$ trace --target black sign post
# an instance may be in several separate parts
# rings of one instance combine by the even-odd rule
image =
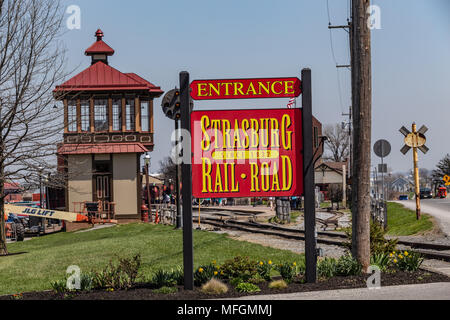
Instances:
[[[311,70],[307,68],[301,70],[302,92],[302,107],[303,149],[303,162],[304,184],[304,217],[305,239],[306,278],[307,283],[315,283],[317,279],[316,272],[317,257],[316,242],[315,207],[315,191],[314,172],[312,115],[312,99],[311,76]]]
[[[192,192],[191,161],[191,141],[189,137],[187,141],[183,139],[182,144],[183,161],[181,166],[182,168],[182,201],[183,223],[183,254],[184,276],[184,290],[193,290],[194,286],[194,282],[193,271],[194,267],[193,256],[193,232],[192,228],[193,224],[192,213],[192,200],[191,196]],[[191,110],[190,105],[189,73],[185,71],[181,71],[179,76],[180,84],[180,98],[181,120],[181,129],[190,134],[190,114]]]

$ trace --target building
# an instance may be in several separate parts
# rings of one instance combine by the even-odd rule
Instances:
[[[390,189],[395,192],[407,192],[411,191],[414,185],[414,184],[407,180],[407,179],[400,177],[391,182],[390,185]]]
[[[346,173],[348,169],[348,162],[338,162],[329,161],[316,164],[315,171],[315,184],[319,189],[320,191],[324,193],[325,199],[328,199],[327,195],[328,189],[331,184],[337,184],[342,186],[344,182],[347,182],[347,177]]]
[[[85,51],[85,55],[91,58],[91,65],[81,72],[54,89],[54,98],[64,103],[64,128],[63,141],[58,147],[58,157],[59,171],[66,171],[67,177],[65,200],[67,210],[76,211],[77,204],[87,201],[101,201],[115,204],[115,219],[132,219],[139,218],[142,195],[142,181],[140,171],[140,159],[143,154],[153,150],[154,145],[153,108],[153,99],[160,96],[163,92],[160,88],[134,73],[123,73],[109,65],[108,58],[114,54],[114,50],[102,40],[104,35],[100,28],[95,35],[97,40]]]

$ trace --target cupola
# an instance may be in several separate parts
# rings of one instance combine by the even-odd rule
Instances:
[[[90,56],[91,56],[92,60],[91,64],[95,64],[95,63],[100,61],[106,64],[108,64],[107,56],[111,56],[114,54],[114,50],[102,40],[102,39],[104,35],[101,29],[98,29],[95,34],[95,37],[98,39],[85,51],[85,55]]]

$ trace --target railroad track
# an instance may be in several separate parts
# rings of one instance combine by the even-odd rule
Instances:
[[[201,217],[201,223],[206,224],[220,228],[229,229],[280,237],[295,240],[305,240],[304,230],[294,229],[267,223],[261,223],[246,221],[240,221],[232,219],[217,218],[211,217]],[[406,241],[399,240],[398,244],[412,249],[416,252],[423,254],[424,257],[431,259],[436,259],[450,261],[450,253],[441,251],[450,250],[450,245],[420,242]],[[345,246],[347,236],[341,232],[319,231],[317,233],[317,242],[330,245]],[[198,217],[194,217],[193,221],[198,223]]]

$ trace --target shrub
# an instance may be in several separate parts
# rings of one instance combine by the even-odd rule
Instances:
[[[241,293],[248,293],[257,292],[261,291],[259,287],[258,286],[251,283],[244,282],[240,282],[236,287],[236,290]]]
[[[289,283],[292,281],[296,274],[296,263],[288,263],[287,262],[277,265],[276,269],[280,274],[283,279],[284,280]]]
[[[59,294],[62,294],[68,291],[68,289],[66,283],[67,279],[62,279],[64,280],[59,280],[52,282],[51,281],[51,286],[54,291]]]
[[[270,263],[264,261],[260,261],[257,266],[257,271],[260,277],[267,281],[270,281],[271,279],[270,272],[271,274],[272,267],[272,263],[268,264]]]
[[[371,222],[370,227],[370,250],[371,254],[382,254],[380,253],[388,254],[396,250],[398,239],[386,239],[385,236],[386,232],[380,224],[376,222]],[[345,231],[350,242],[345,243],[346,246],[350,251],[352,247],[351,243],[352,239],[352,233],[351,228]]]
[[[212,279],[205,283],[202,287],[202,292],[208,294],[212,294],[214,295],[227,293],[228,289],[227,285],[216,279]]]
[[[154,289],[153,291],[154,293],[167,294],[172,294],[178,292],[178,288],[169,286],[164,286],[158,289]]]
[[[62,294],[72,291],[89,291],[93,289],[93,276],[90,274],[85,273],[81,273],[80,278],[80,289],[76,289],[70,290],[67,286],[68,275],[64,279],[55,281],[56,282],[51,282],[51,286],[53,290],[57,293]]]
[[[361,272],[362,268],[359,262],[350,255],[349,254],[347,255],[341,256],[338,260],[336,266],[336,275],[343,276],[359,275]]]
[[[268,287],[271,289],[278,289],[278,290],[287,288],[288,285],[287,284],[284,280],[276,280],[278,281],[274,281],[270,282]]]
[[[208,265],[203,265],[198,268],[194,273],[194,283],[196,286],[200,286],[205,283],[212,279],[214,276],[218,276],[218,273],[217,268],[214,263],[213,265],[212,263]]]
[[[424,259],[422,255],[420,253],[404,251],[405,252],[398,252],[400,253],[393,252],[391,257],[391,261],[392,261],[394,266],[400,270],[403,271],[410,271],[408,272],[416,271],[418,270]]]
[[[174,279],[174,273],[163,269],[158,269],[154,274],[152,279],[151,282],[156,286],[159,288],[166,286],[172,286],[178,283],[176,279]]]
[[[337,263],[336,259],[328,257],[325,257],[325,258],[318,261],[317,266],[317,272],[319,277],[324,278],[330,278],[336,275],[337,271],[336,269],[337,267]]]
[[[254,277],[257,273],[257,265],[255,261],[251,260],[247,257],[236,256],[232,259],[225,261],[224,263],[220,268],[221,274],[225,279],[240,278],[246,281]]]
[[[119,258],[118,264],[113,264],[111,260],[108,265],[104,269],[99,272],[91,272],[92,282],[92,288],[104,288],[125,289],[129,288],[136,283],[136,281],[141,264],[141,259],[139,254],[129,259],[125,258]]]
[[[375,265],[379,267],[381,271],[385,272],[388,268],[390,263],[390,258],[389,254],[381,253],[374,253],[376,254],[372,254],[370,258],[370,263],[371,265]]]

